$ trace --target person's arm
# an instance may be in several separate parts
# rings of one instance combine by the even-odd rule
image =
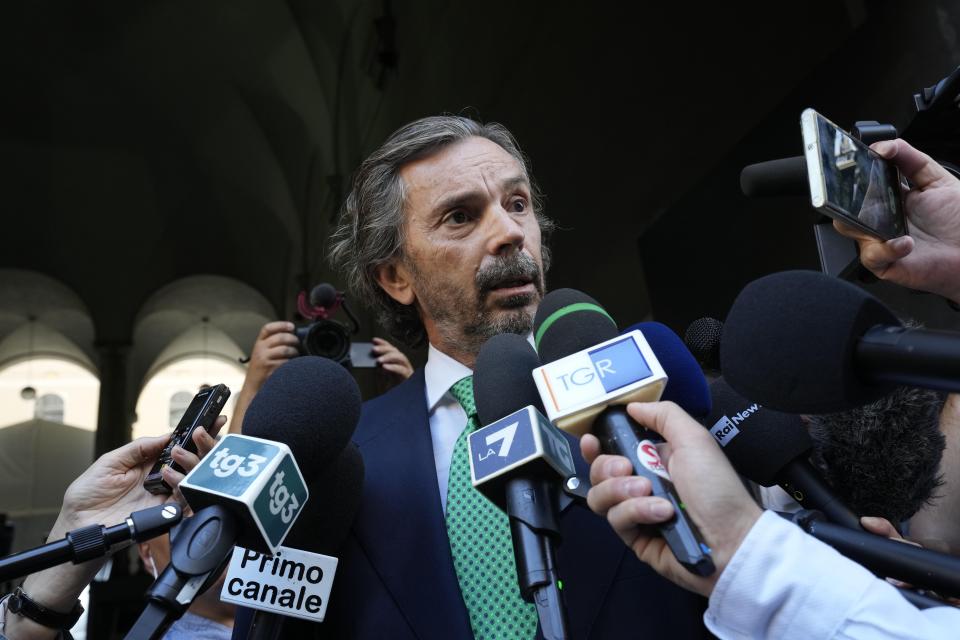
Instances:
[[[841,555],[832,548],[803,532],[799,527],[768,510],[752,528],[726,567],[710,597],[709,606],[704,618],[707,627],[720,638],[828,638],[840,640],[901,640],[906,638],[943,639],[956,637],[955,629],[960,622],[960,610],[942,607],[920,611],[907,602],[891,584],[877,578],[866,569]]]
[[[940,428],[946,439],[946,446],[941,459],[940,470],[944,483],[937,491],[938,495],[933,502],[924,506],[911,518],[909,528],[909,537],[924,546],[955,555],[960,555],[960,395],[950,394],[945,403],[940,415]]]
[[[144,479],[170,438],[170,434],[151,438],[140,438],[102,456],[70,484],[65,493],[60,513],[48,537],[48,541],[60,540],[70,531],[94,524],[113,525],[122,522],[133,512],[163,503],[169,498],[148,493],[142,486]],[[22,585],[23,592],[35,602],[54,611],[67,613],[72,609],[80,594],[107,560],[102,558],[79,564],[66,563],[29,575]],[[28,618],[5,611],[1,629],[8,640],[46,640],[56,638],[59,631],[38,624]],[[174,460],[189,472],[215,444],[213,437],[200,428],[193,433],[199,456],[176,446],[172,453]],[[167,483],[176,487],[185,475],[165,467],[162,474]],[[214,434],[226,420],[221,416],[211,430]]]
[[[295,328],[293,323],[286,321],[276,321],[265,324],[261,329],[251,351],[247,372],[241,389],[237,396],[227,432],[241,434],[243,417],[249,405],[270,374],[290,359],[299,355],[299,340],[293,332]]]
[[[834,220],[834,226],[840,233],[856,240],[859,246],[861,263],[878,277],[910,288],[939,294],[956,303],[960,303],[960,182],[936,162],[901,139],[874,143],[871,148],[880,155],[896,165],[913,186],[904,196],[909,235],[884,242],[848,225]]]
[[[626,458],[599,454],[599,441],[589,434],[581,440],[582,453],[591,464],[592,487],[587,502],[596,513],[606,516],[613,529],[641,560],[663,576],[681,586],[711,598],[705,621],[712,632],[723,638],[784,637],[864,638],[953,637],[960,620],[960,611],[945,606],[920,612],[907,603],[892,586],[771,512],[761,514],[709,432],[672,402],[628,404],[628,413],[641,424],[663,435],[667,442],[662,452],[666,466],[688,513],[710,546],[717,569],[713,577],[697,577],[682,567],[651,526],[666,522],[674,515],[670,502],[650,495],[650,482],[632,475],[632,467]]]

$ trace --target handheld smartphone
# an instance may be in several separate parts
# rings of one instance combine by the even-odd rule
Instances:
[[[144,488],[152,494],[171,494],[173,489],[162,479],[162,468],[169,466],[182,474],[185,470],[172,460],[172,449],[178,445],[188,451],[196,453],[196,447],[193,441],[194,431],[201,426],[208,431],[219,416],[231,392],[227,385],[219,384],[200,390],[193,399],[178,424],[170,440],[144,481]]]
[[[855,227],[882,240],[887,240],[907,234],[900,174],[896,167],[875,153],[867,146],[812,109],[805,109],[801,115],[801,127],[812,203],[813,207],[825,215]]]

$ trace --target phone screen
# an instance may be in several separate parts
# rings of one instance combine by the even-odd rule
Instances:
[[[377,358],[372,354],[373,342],[355,342],[350,344],[350,356],[352,366],[356,368],[375,368],[377,365]]]
[[[825,205],[840,215],[886,239],[904,235],[906,231],[903,214],[899,173],[897,168],[879,156],[862,143],[819,114],[814,112],[823,180]]]

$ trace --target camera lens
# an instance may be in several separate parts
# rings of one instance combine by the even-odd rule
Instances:
[[[329,321],[319,321],[313,324],[301,339],[305,350],[309,354],[328,358],[337,362],[343,362],[349,357],[350,349],[350,341],[347,329],[338,322]]]

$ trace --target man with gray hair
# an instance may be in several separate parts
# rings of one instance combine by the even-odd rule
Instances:
[[[428,338],[431,346],[469,367],[486,339],[501,332],[528,333],[544,287],[543,271],[549,264],[549,252],[544,253],[542,241],[553,229],[553,223],[541,213],[540,195],[513,136],[498,123],[483,125],[461,116],[421,118],[396,132],[360,166],[331,244],[330,262],[342,271],[354,295],[373,304],[381,324],[398,339],[415,346]]]
[[[535,310],[543,296],[549,255],[542,242],[554,227],[542,211],[538,190],[516,141],[504,127],[455,116],[422,118],[399,129],[359,167],[331,244],[330,261],[343,272],[355,297],[373,305],[383,326],[396,338],[410,345],[429,343],[427,365],[402,384],[365,404],[354,438],[363,455],[366,474],[361,508],[343,550],[326,620],[318,630],[329,637],[380,640],[474,638],[532,640],[537,634],[536,607],[521,600],[507,517],[472,488],[465,436],[478,426],[472,394],[472,368],[481,345],[491,336],[505,332],[529,335]],[[556,558],[565,596],[571,638],[613,638],[625,633],[650,638],[695,638],[707,635],[700,621],[705,602],[662,580],[624,549],[605,522],[585,509],[571,507],[559,516],[563,543]],[[576,455],[579,474],[587,478],[587,465]]]

